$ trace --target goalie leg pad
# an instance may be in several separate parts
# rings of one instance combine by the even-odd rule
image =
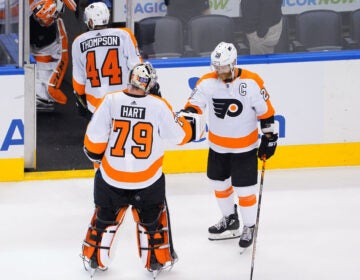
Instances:
[[[70,8],[70,10],[75,12],[77,8],[77,5],[75,1],[73,0],[63,0],[64,4],[66,5],[69,10]]]
[[[145,268],[151,271],[161,270],[173,265],[177,259],[176,253],[174,251],[172,243],[170,225],[168,217],[168,212],[164,204],[156,220],[150,223],[142,223],[141,220],[140,214],[136,208],[132,206],[132,211],[134,219],[137,225],[138,252],[140,257],[145,264]]]
[[[90,267],[94,268],[98,268],[105,270],[108,266],[113,258],[113,254],[112,253],[115,249],[114,240],[119,227],[123,221],[127,208],[128,207],[122,207],[118,212],[114,221],[106,221],[99,218],[98,215],[100,208],[96,208],[87,231],[85,240],[83,241],[82,256],[86,262],[90,263]]]
[[[60,88],[62,82],[68,65],[68,39],[65,27],[63,22],[60,17],[57,21],[58,35],[60,42],[59,46],[60,48],[61,54],[55,69],[50,77],[48,85],[48,91],[50,96],[57,102],[61,104],[67,104],[67,97]]]

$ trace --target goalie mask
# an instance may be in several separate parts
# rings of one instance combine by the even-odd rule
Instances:
[[[48,27],[49,26],[57,19],[59,13],[57,9],[57,5],[55,1],[53,0],[42,0],[37,3],[37,4],[32,6],[32,13],[34,17],[40,24],[42,26]]]
[[[211,55],[211,65],[213,70],[220,74],[232,73],[233,76],[234,68],[235,64],[236,66],[237,55],[237,51],[235,47],[232,43],[231,43],[222,42],[218,44],[214,50]]]
[[[85,11],[84,12],[84,21],[87,26],[91,30],[95,29],[95,27],[100,26],[105,26],[109,23],[110,13],[108,8],[105,3],[101,2],[95,2],[86,7]]]
[[[131,70],[129,78],[129,84],[139,89],[141,89],[148,93],[150,89],[154,86],[157,80],[157,76],[155,70],[151,64],[147,62],[148,63],[138,64]]]

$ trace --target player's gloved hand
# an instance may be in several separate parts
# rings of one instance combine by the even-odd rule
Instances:
[[[202,114],[193,113],[185,111],[186,110],[182,110],[176,115],[179,117],[184,117],[189,124],[191,125],[192,131],[192,137],[190,141],[197,141],[203,138],[205,134],[206,124],[206,120],[204,115]]]
[[[149,90],[149,94],[152,94],[157,96],[162,97],[160,90],[160,86],[158,82],[156,82],[154,86]]]
[[[275,152],[277,146],[278,134],[267,134],[267,137],[264,133],[261,138],[261,142],[258,151],[258,158],[263,159],[269,159]]]
[[[85,119],[89,121],[91,119],[92,115],[92,114],[88,109],[87,105],[86,96],[84,95],[78,95],[75,91],[74,94],[76,98],[76,105],[79,115],[80,115],[85,118]]]

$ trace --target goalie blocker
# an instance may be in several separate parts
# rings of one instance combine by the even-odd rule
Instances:
[[[204,115],[186,111],[181,110],[177,115],[179,117],[183,116],[190,124],[192,129],[192,137],[190,141],[197,141],[201,139],[205,136],[206,120]]]

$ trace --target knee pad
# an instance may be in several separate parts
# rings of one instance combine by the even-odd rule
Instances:
[[[115,221],[105,221],[98,218],[97,215],[99,209],[96,208],[87,231],[85,240],[83,241],[82,254],[82,258],[87,262],[96,261],[96,267],[99,267],[101,269],[106,269],[110,263],[113,258],[113,254],[112,253],[115,249],[113,242],[116,235],[118,229],[123,221],[127,208],[128,207],[124,207],[119,210]],[[105,226],[96,226],[100,223]]]
[[[171,266],[177,261],[177,256],[174,250],[172,242],[170,223],[166,203],[161,209],[159,214],[156,220],[150,223],[142,223],[138,210],[134,207],[132,207],[132,211],[134,219],[137,225],[137,236],[139,255],[148,270],[153,271],[161,270]]]

